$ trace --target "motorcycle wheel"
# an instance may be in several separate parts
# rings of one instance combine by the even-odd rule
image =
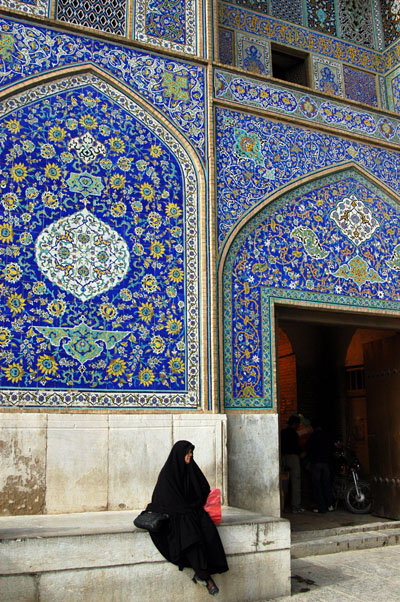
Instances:
[[[353,482],[346,491],[344,500],[346,506],[349,511],[353,513],[360,514],[369,513],[371,509],[372,503],[371,488],[369,483],[360,479],[358,482],[359,496],[357,496],[357,491]]]

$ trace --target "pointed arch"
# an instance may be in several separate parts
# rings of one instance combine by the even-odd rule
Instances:
[[[226,408],[274,410],[275,359],[271,336],[274,330],[274,306],[277,301],[313,306],[326,302],[333,308],[373,308],[386,311],[399,310],[400,288],[397,275],[400,268],[397,264],[400,247],[396,242],[400,236],[400,197],[365,170],[351,162],[337,168],[324,170],[291,185],[265,199],[247,214],[236,227],[222,256],[219,274],[220,356],[223,378],[220,390]],[[351,224],[344,224],[337,206],[340,200],[351,204],[353,191],[360,211],[354,209],[353,219],[365,218],[365,229],[360,235]],[[388,227],[390,214],[395,232]]]
[[[141,378],[142,389],[119,394],[109,392],[105,395],[89,392],[82,396],[79,391],[72,392],[69,396],[69,407],[166,408],[195,409],[201,405],[201,389],[205,390],[200,380],[200,374],[207,375],[207,346],[203,343],[200,349],[200,308],[206,301],[206,286],[201,286],[200,278],[204,270],[199,270],[199,241],[205,239],[205,223],[204,208],[206,204],[200,201],[205,194],[205,181],[204,172],[196,152],[182,135],[155,109],[120,82],[93,66],[81,66],[77,68],[61,69],[7,89],[3,103],[2,119],[7,118],[20,108],[40,102],[54,96],[86,86],[96,90],[149,131],[167,147],[181,169],[183,208],[182,223],[180,229],[183,233],[185,259],[183,266],[185,273],[185,318],[180,322],[171,315],[170,329],[179,325],[185,329],[184,341],[186,358],[185,376],[186,380],[184,388],[171,386],[172,393],[159,386],[154,389],[150,386],[154,375],[150,368]],[[61,394],[39,392],[24,390],[18,395],[5,392],[2,403],[6,407],[12,405],[17,407],[26,405],[48,407],[66,404]],[[180,376],[183,371],[183,362],[179,359],[171,366],[174,355],[170,360],[171,374]],[[171,277],[173,282],[181,283],[181,274],[177,271]],[[118,377],[126,364],[124,359],[115,373]],[[152,186],[143,198],[153,200]],[[154,257],[166,251],[161,244],[160,250],[153,251]],[[172,191],[169,198],[173,199],[177,191]],[[115,189],[120,185],[115,179]],[[101,143],[97,148],[104,147]]]

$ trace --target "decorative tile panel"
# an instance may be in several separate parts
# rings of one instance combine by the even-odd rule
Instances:
[[[224,64],[229,65],[234,65],[234,46],[233,42],[234,38],[234,34],[233,31],[219,27],[218,31],[219,47],[219,61]]]
[[[196,149],[200,157],[205,158],[205,120],[204,111],[205,89],[204,70],[189,63],[164,58],[118,45],[95,40],[87,37],[65,34],[55,30],[18,23],[10,19],[0,19],[0,86],[5,87],[43,72],[75,64],[95,64],[128,86],[152,104],[182,132]],[[175,94],[175,80],[179,88],[187,91],[183,94]]]
[[[360,102],[373,106],[378,106],[378,100],[375,74],[345,66],[343,68],[344,85],[345,91],[345,96],[350,99],[355,101]]]
[[[269,14],[269,0],[232,0],[231,4],[235,4],[241,7],[244,7],[254,11],[260,12],[265,14]]]
[[[337,96],[343,96],[343,85],[342,64],[326,59],[324,59],[313,55],[312,59],[313,67],[314,87],[322,92]]]
[[[270,76],[271,72],[270,46],[268,42],[259,38],[252,37],[241,33],[236,33],[237,47],[237,66],[251,72]]]
[[[336,25],[335,4],[330,0],[307,0],[306,4],[307,6],[307,23],[309,28],[320,31],[320,32],[334,36],[337,36]]]
[[[32,88],[1,103],[0,126],[3,162],[0,202],[0,267],[3,283],[0,310],[0,405],[42,407],[195,407],[199,404],[198,210],[197,175],[185,150],[167,130],[140,106],[95,75],[78,75]]]
[[[56,18],[63,21],[96,29],[105,32],[122,35],[126,35],[126,19],[127,5],[126,0],[84,0],[58,0],[56,7]]]
[[[392,95],[391,93],[392,101],[392,110],[397,112],[400,113],[400,72],[396,72],[398,73],[392,78],[391,83],[391,89]]]
[[[302,13],[302,0],[270,0],[271,7],[270,9],[270,13],[272,17],[301,25],[303,24]]]
[[[381,16],[384,35],[385,45],[388,46],[399,39],[400,31],[400,4],[399,0],[380,0]]]
[[[353,170],[349,169],[307,183],[267,205],[247,223],[234,240],[225,261],[223,281],[224,299],[224,344],[225,408],[272,408],[273,375],[272,352],[274,342],[271,338],[271,301],[279,298],[344,307],[379,307],[383,309],[400,309],[399,263],[400,206],[376,185]],[[358,225],[363,225],[363,232],[359,236]],[[350,210],[352,216],[348,221],[346,209]],[[364,222],[364,216],[371,229]]]
[[[400,192],[400,156],[398,152],[385,150],[332,135],[317,132],[225,109],[218,109],[216,113],[217,132],[216,137],[218,205],[218,235],[221,248],[230,231],[248,211],[252,210],[265,198],[280,188],[319,170],[348,162],[354,162],[370,172],[378,179],[396,191]],[[320,109],[326,111],[332,125],[339,127],[347,118],[350,123],[353,118],[341,107],[323,103]],[[394,138],[397,125],[383,118],[370,123],[371,128],[390,140]],[[263,99],[273,107],[273,102],[284,103],[292,107],[293,115],[296,108],[296,98],[265,93]],[[300,107],[312,120],[318,109],[310,98],[302,101]],[[369,127],[366,114],[363,120],[364,126]],[[236,151],[241,147],[241,154]]]
[[[198,53],[197,34],[197,7],[196,0],[173,0],[172,2],[163,0],[153,0],[149,2],[145,0],[135,0],[134,23],[134,38],[139,41],[149,43],[164,48],[168,48],[194,55]]]
[[[46,17],[50,17],[50,0],[0,0],[0,7],[16,10],[20,11],[26,14],[39,16]]]
[[[244,32],[261,37],[280,44],[292,47],[351,65],[361,67],[374,72],[385,74],[391,63],[398,64],[398,54],[394,51],[386,55],[367,48],[360,47],[345,41],[338,40],[296,25],[275,20],[267,16],[250,12],[244,9],[219,2],[219,22],[221,26]]]
[[[374,34],[372,8],[369,0],[338,0],[339,20],[339,24],[340,36],[355,43],[373,48],[375,46],[374,41]]]

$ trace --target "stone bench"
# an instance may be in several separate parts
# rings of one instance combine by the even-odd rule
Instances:
[[[209,599],[206,589],[191,582],[193,570],[181,571],[164,560],[152,543],[148,533],[133,527],[133,520],[139,511],[120,511],[49,515],[0,517],[0,602],[101,602],[196,602]],[[221,602],[248,602],[269,599],[290,594],[290,526],[288,521],[230,507],[224,507],[219,531],[227,554],[230,572],[215,577],[221,591],[217,599]]]

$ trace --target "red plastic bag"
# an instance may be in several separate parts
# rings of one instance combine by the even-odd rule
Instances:
[[[211,489],[210,493],[204,506],[204,508],[208,513],[215,525],[220,524],[222,515],[221,508],[221,498],[220,489]]]

